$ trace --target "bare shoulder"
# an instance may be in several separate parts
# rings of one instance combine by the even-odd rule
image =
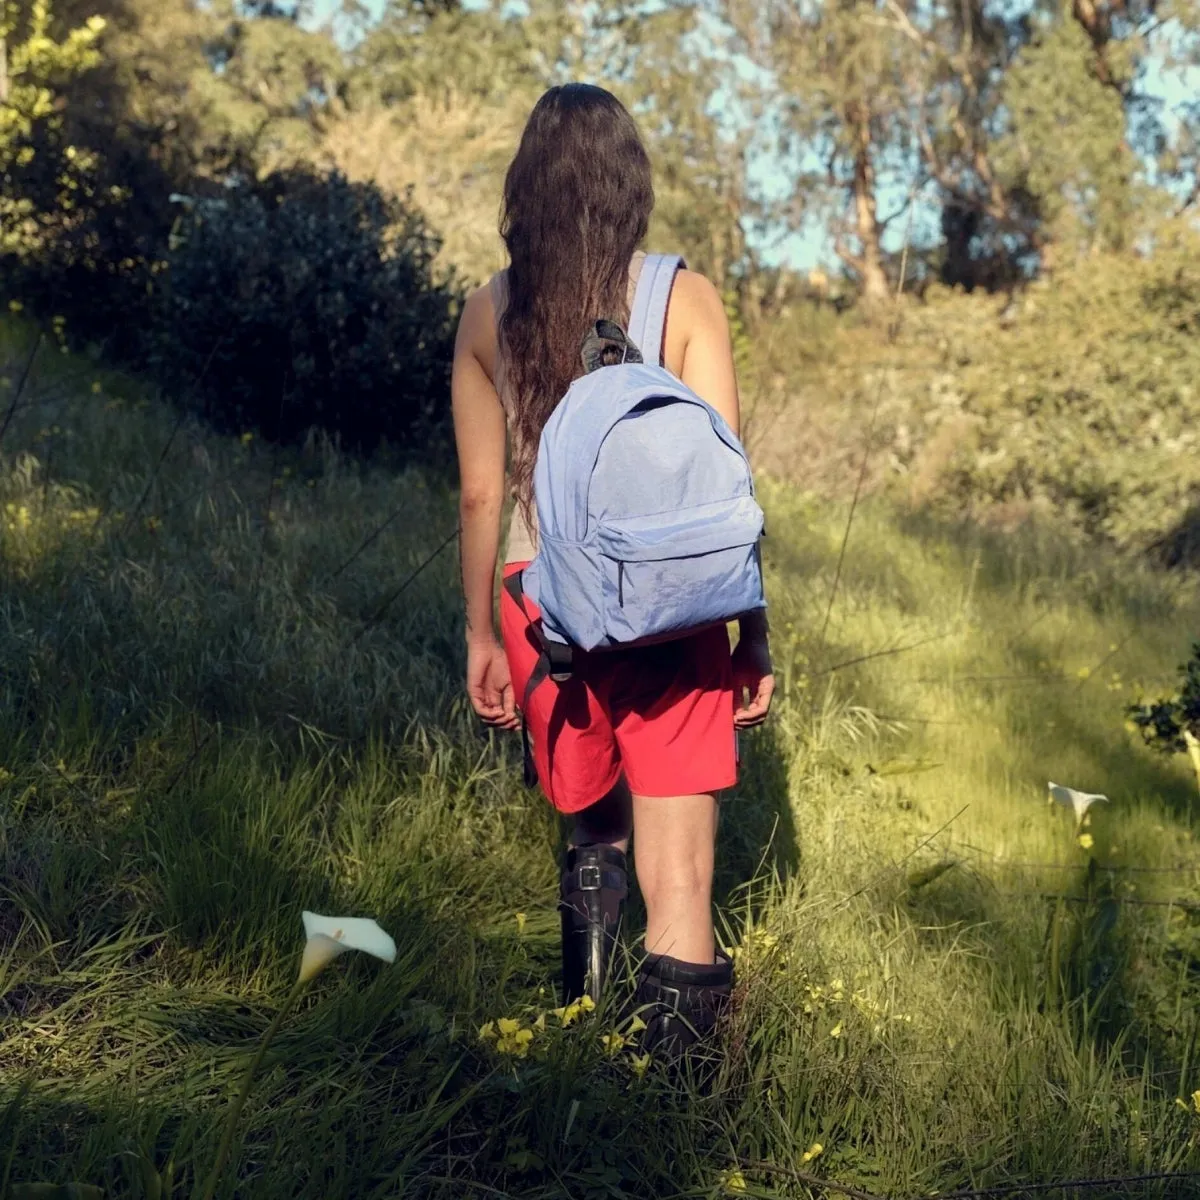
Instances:
[[[495,313],[494,294],[496,276],[492,279],[471,291],[465,301],[460,322],[473,326],[494,322]]]
[[[682,266],[676,274],[675,288],[681,296],[697,302],[708,303],[714,300],[720,303],[720,295],[714,283],[704,273]]]
[[[459,347],[468,348],[486,362],[493,354],[496,341],[496,318],[493,280],[471,291],[465,300],[459,321],[458,334]]]
[[[682,269],[677,274],[672,291],[666,330],[666,363],[675,374],[681,375],[685,359],[691,350],[702,347],[718,353],[728,342],[730,337],[727,317],[721,295],[713,283],[700,272]]]
[[[681,316],[688,316],[700,322],[711,321],[715,316],[724,321],[725,313],[723,300],[715,285],[702,273],[682,268],[677,275],[672,294],[672,307],[678,308]]]
[[[671,295],[671,321],[683,326],[679,331],[686,337],[708,334],[725,328],[727,324],[725,313],[725,303],[712,280],[696,271],[679,270]]]

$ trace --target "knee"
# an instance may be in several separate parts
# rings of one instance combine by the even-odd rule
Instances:
[[[712,854],[698,850],[694,853],[662,858],[654,855],[644,862],[640,856],[636,860],[638,886],[648,908],[685,905],[701,900],[707,900],[711,893],[713,870]]]

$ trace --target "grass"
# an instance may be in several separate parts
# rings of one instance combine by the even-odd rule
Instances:
[[[1166,690],[1200,623],[1196,586],[1031,530],[1002,537],[877,505],[860,508],[841,575],[836,572],[848,508],[767,485],[769,583],[781,695],[772,724],[744,742],[744,782],[724,805],[717,876],[723,940],[736,949],[741,984],[724,1067],[710,1095],[679,1087],[600,1042],[611,1023],[603,1011],[564,1027],[550,1014],[525,1059],[501,1055],[476,1031],[499,1015],[531,1022],[555,1006],[557,826],[545,804],[520,786],[517,744],[482,734],[461,698],[460,609],[452,548],[418,570],[455,525],[454,495],[435,477],[361,468],[318,442],[290,452],[206,433],[127,379],[44,352],[0,446],[0,1183],[82,1180],[114,1196],[192,1195],[213,1160],[226,1104],[298,968],[301,909],[375,916],[398,942],[394,966],[347,956],[317,979],[266,1055],[220,1195],[230,1197],[632,1197],[833,1195],[805,1175],[896,1198],[1038,1180],[1200,1171],[1196,1052],[1200,990],[1200,872],[1195,783],[1187,767],[1142,749],[1122,726],[1133,689]],[[1084,850],[1069,815],[1045,802],[1049,779],[1111,796],[1094,810]],[[1185,1179],[1106,1187],[1094,1195],[1186,1197],[1199,1185]],[[29,331],[11,324],[0,332],[0,375],[18,375]]]

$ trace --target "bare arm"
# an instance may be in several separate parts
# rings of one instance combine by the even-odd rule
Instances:
[[[740,434],[740,409],[730,329],[723,302],[715,286],[705,277],[694,272],[681,271],[672,294],[672,324],[677,319],[685,334],[681,377],[683,382],[717,411],[736,434]]]
[[[740,434],[740,409],[731,335],[722,299],[710,280],[693,272],[680,272],[672,296],[671,322],[684,331],[682,381],[719,413],[736,434]],[[735,723],[742,728],[758,724],[767,716],[774,688],[773,674],[768,647],[768,629],[765,609],[745,613],[739,620],[739,642],[734,658],[736,712]]]
[[[461,565],[466,613],[466,637],[468,649],[468,692],[475,710],[486,721],[509,728],[516,723],[509,671],[493,625],[493,590],[500,540],[500,522],[504,499],[505,419],[500,400],[484,363],[489,360],[494,336],[491,302],[485,288],[469,297],[460,320],[455,348],[452,377],[452,414],[460,474]]]

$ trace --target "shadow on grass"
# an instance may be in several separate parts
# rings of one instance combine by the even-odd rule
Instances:
[[[747,885],[765,877],[786,880],[799,870],[801,850],[790,800],[788,757],[777,727],[770,723],[740,736],[740,776],[738,786],[722,799],[714,887],[717,905],[728,910],[750,903],[752,915],[756,900],[746,891]]]

